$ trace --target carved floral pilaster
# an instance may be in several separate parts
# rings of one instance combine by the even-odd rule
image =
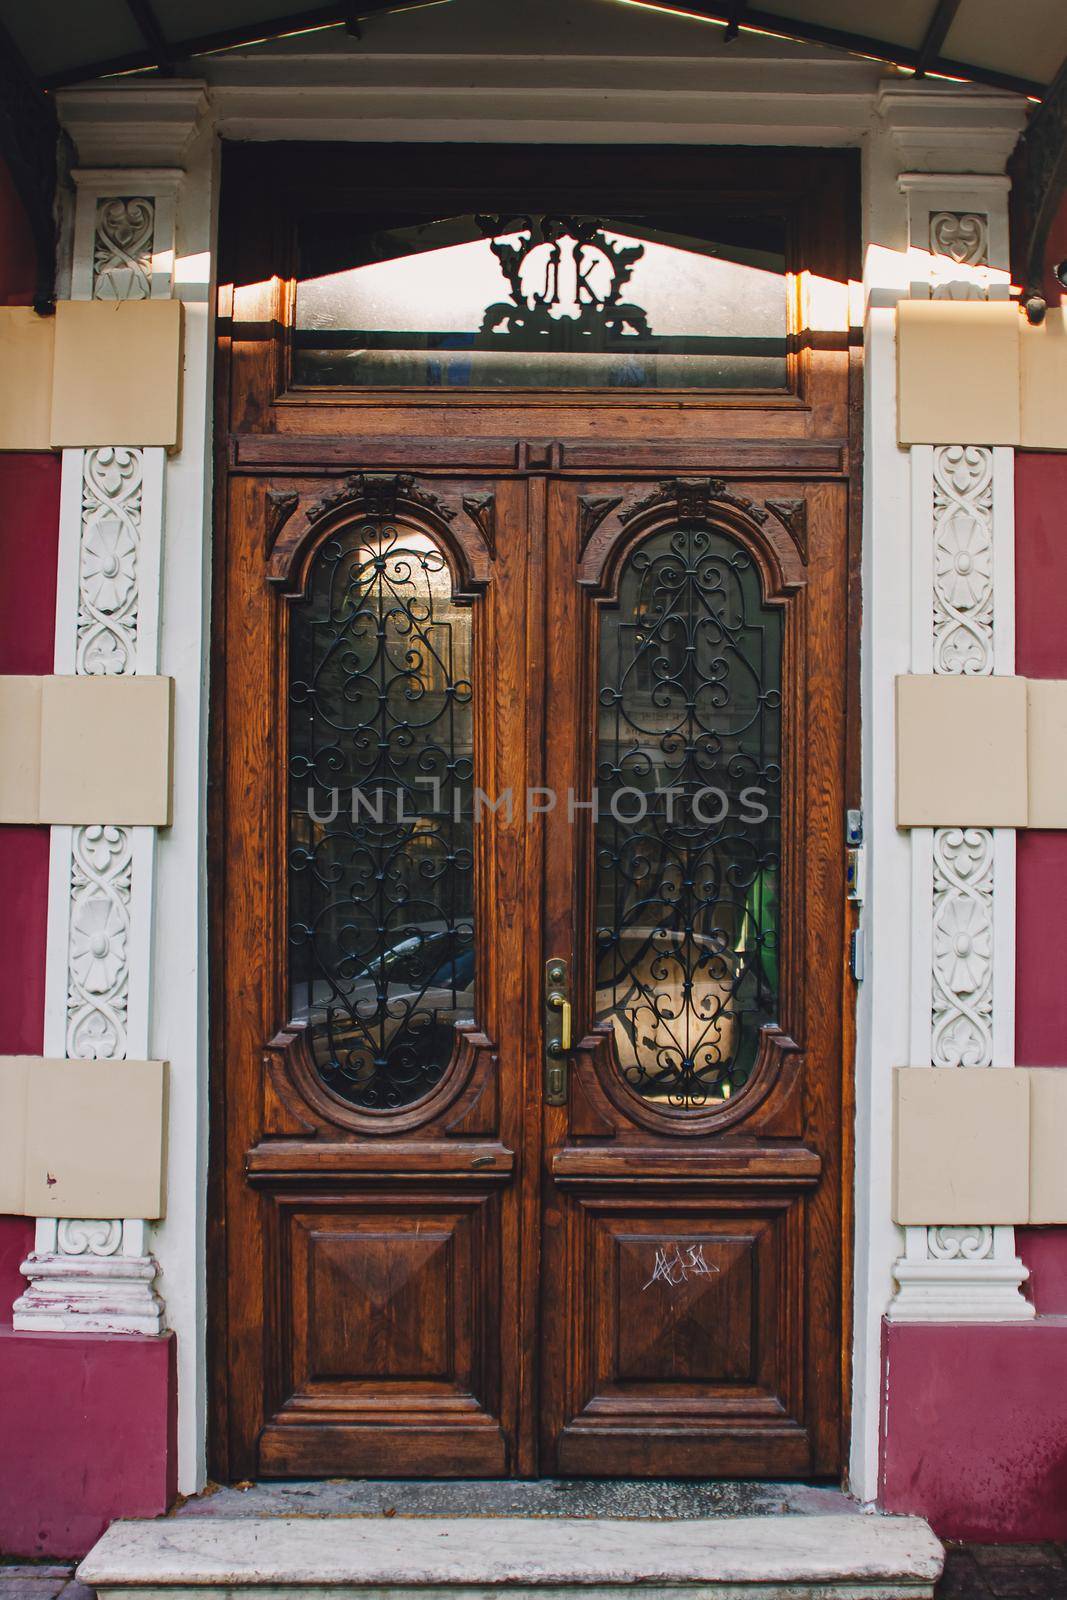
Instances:
[[[1013,857],[1000,830],[961,826],[912,830],[917,900],[913,907],[914,1006],[924,1013],[913,1025],[913,1064],[935,1068],[1010,1066],[997,1016],[1013,980],[1012,962],[1005,957],[1014,922]],[[997,554],[1014,540],[1010,484],[997,487],[997,449],[955,444],[912,448],[916,631],[913,635],[913,670],[963,677],[1013,671],[1012,630],[1003,624],[1014,608],[1010,561]],[[887,1313],[893,1321],[1025,1320],[1034,1312],[1020,1291],[1027,1274],[1015,1252],[1013,1228],[973,1223],[905,1228],[905,1252],[893,1270],[899,1287]],[[983,206],[946,203],[953,179],[913,174],[900,182],[908,194],[912,248],[929,262],[927,284],[912,284],[912,294],[985,299],[1007,291],[990,267],[992,257],[1006,254],[1005,180],[960,177],[961,190],[986,191]]]
[[[102,447],[84,452],[75,671],[81,674],[105,675],[128,674],[136,670],[144,452],[140,449]]]
[[[933,452],[933,539],[934,543],[933,608],[934,672],[982,676],[993,672],[993,452],[985,446],[937,446]]]
[[[103,821],[52,830],[45,1053],[77,1060],[112,1060],[149,1055],[148,997],[155,831]],[[158,579],[162,543],[163,451],[116,444],[63,453],[56,670],[80,675],[120,676],[157,671]],[[153,1286],[159,1270],[149,1248],[147,1224],[137,1219],[40,1219],[33,1252],[20,1268],[28,1285],[14,1307],[14,1327],[33,1330],[155,1334],[163,1331],[164,1305]],[[80,173],[72,280],[75,297],[117,300],[144,299],[170,291],[171,266],[160,268],[160,227],[173,244],[174,175],[168,175],[155,194],[142,174],[113,176]]]
[[[986,828],[941,828],[934,831],[933,858],[932,1066],[988,1066],[992,1064],[994,867],[993,833]]]

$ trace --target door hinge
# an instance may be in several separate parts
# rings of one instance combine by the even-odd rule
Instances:
[[[864,847],[860,846],[846,850],[846,888],[847,898],[850,902],[862,904],[864,896],[865,856]]]
[[[865,974],[865,946],[864,931],[861,927],[852,932],[850,939],[850,954],[849,961],[851,976],[857,983],[863,981]]]

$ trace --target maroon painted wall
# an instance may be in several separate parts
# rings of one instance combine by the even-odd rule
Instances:
[[[58,455],[0,453],[0,674],[45,674],[52,671],[54,651],[60,467]],[[5,916],[0,921],[0,1054],[40,1054],[42,1049],[49,831],[48,827],[0,827],[0,879],[5,885]]]
[[[1062,910],[1067,903],[1067,831],[1020,832],[1017,859],[1017,934],[1016,1059],[1022,1066],[1067,1066],[1067,926]],[[1016,459],[1017,670],[1022,676],[1067,678],[1067,529],[1063,520],[1067,499],[1067,456],[1042,452],[1020,452]],[[1019,1253],[1031,1271],[1031,1293],[1039,1313],[1067,1313],[1067,1228],[1018,1229]],[[1059,253],[1067,256],[1067,212],[1064,213]]]
[[[54,650],[60,459],[52,454],[0,454],[0,674],[42,674],[52,672]],[[48,827],[0,827],[0,882],[4,884],[5,914],[0,921],[0,1054],[41,1054],[43,1032],[49,831]],[[36,267],[31,235],[6,167],[0,162],[0,305],[31,303]],[[0,1327],[10,1326],[12,1302],[24,1285],[17,1268],[32,1246],[33,1223],[25,1218],[0,1216]]]
[[[24,1217],[0,1217],[0,1555],[83,1555],[114,1516],[159,1515],[176,1494],[176,1371],[174,1335],[159,1338],[14,1332],[11,1305],[24,1286],[18,1267],[33,1247],[34,1223]],[[45,452],[0,454],[0,674],[46,674],[53,671],[61,457]],[[0,880],[4,887],[4,916],[0,920],[0,1054],[42,1054],[43,1040],[49,828],[0,826]],[[0,163],[0,304],[25,304],[31,301],[35,270],[31,239],[6,170]]]
[[[175,1338],[14,1333],[0,1328],[0,1423],[4,1439],[0,1454],[0,1553],[36,1556],[80,1556],[86,1552],[116,1516],[156,1516],[173,1500],[176,1492]]]
[[[883,1505],[894,1512],[914,1512],[927,1518],[942,1538],[995,1542],[1067,1538],[1067,1320],[1040,1318],[1031,1324],[947,1325],[886,1324],[884,1347],[887,1429],[883,1459]]]
[[[0,161],[0,305],[27,305],[32,303],[36,272],[36,261],[31,232],[6,164]]]

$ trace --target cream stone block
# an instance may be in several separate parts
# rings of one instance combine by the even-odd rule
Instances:
[[[25,1130],[28,1075],[32,1060],[26,1056],[0,1057],[0,1214],[23,1215],[25,1183]]]
[[[164,1212],[167,1068],[163,1061],[130,1061],[39,1060],[31,1062],[27,1077],[25,1132],[25,1214],[36,1216],[109,1218],[116,1217],[159,1218]]]
[[[29,675],[0,675],[0,823],[36,823],[39,819],[39,790],[42,677]]]
[[[1067,334],[1067,310],[1062,307],[1050,307],[1041,325],[1031,326],[1023,317],[1020,324],[1020,341],[1021,443],[1028,448],[1058,450],[1067,449]]]
[[[0,451],[43,451],[51,448],[51,419],[55,326],[55,317],[40,316],[30,307],[0,306],[0,408]]]
[[[1020,311],[1012,302],[933,300],[903,300],[897,309],[899,442],[903,444],[1018,444],[1020,440]]]
[[[897,823],[899,827],[944,826],[1026,827],[1028,817],[1027,742],[1027,682],[1023,678],[988,676],[915,675],[897,677]]]
[[[896,1068],[895,1076],[894,1220],[900,1225],[1026,1223],[1029,1215],[1029,1172],[1030,1085],[1027,1073],[1006,1068]]]
[[[1027,1068],[1031,1094],[1030,1180],[1030,1221],[1035,1224],[1067,1223],[1067,1161],[1063,1158],[1067,1144],[1067,1068]]]
[[[85,447],[111,444],[176,447],[179,441],[179,411],[182,359],[182,302],[165,298],[133,301],[62,301],[57,305],[51,417],[51,442],[56,447]]]
[[[55,676],[43,679],[39,819],[51,823],[86,823],[103,821],[128,825],[169,825],[171,818],[171,735],[173,711],[173,681],[167,677],[146,676]]]
[[[1067,681],[1033,679],[1027,681],[1028,719],[1028,771],[1029,793],[1028,822],[1031,828],[1067,828]]]

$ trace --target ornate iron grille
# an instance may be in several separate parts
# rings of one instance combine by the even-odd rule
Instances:
[[[474,971],[470,611],[453,603],[450,570],[431,539],[384,519],[354,524],[329,539],[317,554],[306,600],[294,603],[290,640],[289,861],[290,986],[293,1015],[306,1020],[315,1064],[324,1083],[355,1106],[383,1112],[409,1105],[435,1086],[451,1057],[455,1023],[472,1015]]]
[[[755,1062],[761,1026],[774,1020],[777,1009],[780,835],[781,614],[763,604],[758,569],[744,548],[719,530],[685,525],[649,535],[628,557],[621,576],[618,606],[603,611],[600,652],[597,854],[597,1016],[612,1023],[623,1078],[643,1097],[668,1109],[693,1110],[728,1097],[745,1083]]]

